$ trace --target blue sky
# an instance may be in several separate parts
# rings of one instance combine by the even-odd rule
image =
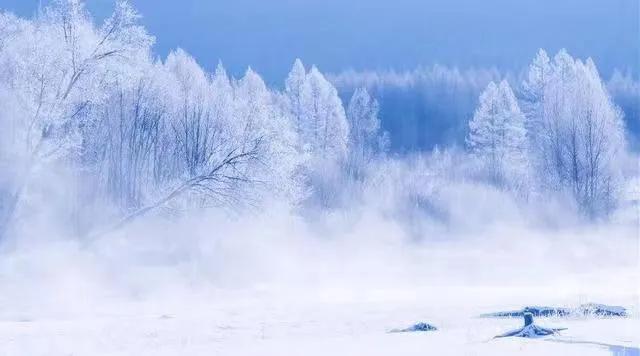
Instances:
[[[639,0],[395,0],[183,0],[179,1],[133,0],[134,6],[142,13],[145,26],[157,37],[156,52],[163,57],[171,49],[179,46],[191,53],[208,69],[213,69],[220,58],[231,72],[238,76],[249,65],[264,75],[269,82],[280,83],[295,57],[301,57],[305,63],[316,63],[322,71],[335,72],[345,69],[407,69],[435,63],[460,66],[493,66],[509,70],[518,70],[527,64],[538,48],[543,47],[552,52],[564,47],[577,57],[592,56],[605,76],[609,75],[613,68],[630,69],[637,75],[640,56]],[[0,8],[28,16],[35,11],[39,0],[0,0]],[[101,18],[112,9],[113,0],[87,0],[88,6],[97,18]]]

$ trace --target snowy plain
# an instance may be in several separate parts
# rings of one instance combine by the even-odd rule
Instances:
[[[394,298],[365,302],[337,298],[338,291],[333,291],[333,300],[300,301],[266,300],[260,292],[254,292],[253,298],[229,296],[227,300],[208,299],[195,302],[188,299],[175,300],[173,304],[153,305],[129,302],[113,306],[114,310],[82,315],[5,319],[0,324],[0,342],[3,355],[391,355],[419,355],[423,354],[464,355],[525,354],[530,355],[638,355],[640,325],[637,315],[630,318],[538,319],[540,325],[569,328],[558,336],[535,339],[512,338],[492,339],[495,335],[521,326],[521,319],[487,319],[474,317],[478,311],[490,309],[490,307],[429,306],[430,302]],[[387,332],[391,327],[407,325],[419,320],[427,320],[441,329],[433,332],[400,334]],[[462,289],[454,292],[476,297],[479,290]],[[430,293],[453,293],[433,288]]]
[[[485,355],[508,354],[549,355],[638,355],[640,344],[640,319],[638,315],[638,247],[634,229],[608,226],[577,231],[535,233],[515,228],[492,229],[456,240],[423,243],[391,238],[402,234],[400,228],[378,217],[363,218],[359,224],[328,231],[335,239],[321,239],[319,229],[271,216],[258,216],[250,223],[225,219],[190,222],[190,232],[177,241],[171,238],[183,227],[158,224],[156,232],[137,235],[135,229],[88,246],[66,240],[33,242],[5,253],[0,264],[0,355]],[[627,318],[535,318],[541,326],[568,328],[559,335],[536,339],[509,338],[493,339],[496,335],[523,325],[520,318],[495,319],[478,317],[483,313],[521,308],[527,305],[577,306],[588,301],[625,306],[631,315]],[[406,327],[417,322],[427,322],[438,327],[437,332],[389,333],[390,329]],[[227,236],[212,238],[206,227],[215,222],[224,231],[234,231]],[[574,244],[578,235],[585,244]],[[608,241],[596,239],[607,233]]]

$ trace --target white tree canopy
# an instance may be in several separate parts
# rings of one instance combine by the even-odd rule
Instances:
[[[377,101],[370,96],[366,88],[357,88],[353,94],[349,102],[347,109],[347,117],[350,125],[349,134],[349,170],[356,176],[362,176],[365,167],[370,164],[373,159],[386,151],[389,143],[387,132],[381,132],[381,123],[378,116],[379,110],[379,105]]]
[[[491,180],[498,185],[512,185],[521,183],[522,174],[526,171],[527,161],[526,151],[527,147],[526,134],[524,123],[524,116],[520,110],[516,99],[509,85],[505,80],[497,84],[491,82],[479,98],[479,105],[472,119],[469,123],[469,133],[467,139],[467,144],[472,154],[478,158],[487,171]]]
[[[578,205],[590,216],[598,216],[610,211],[614,204],[621,182],[621,165],[625,159],[626,145],[621,111],[612,102],[593,61],[589,59],[584,62],[574,59],[564,50],[560,50],[551,62],[539,55],[531,66],[529,78],[523,85],[525,92],[535,92],[535,95],[526,96],[527,102],[533,109],[528,112],[530,124],[536,129],[531,133],[533,142],[531,154],[540,182],[545,189],[567,192],[574,196]],[[545,73],[543,81],[540,73]]]

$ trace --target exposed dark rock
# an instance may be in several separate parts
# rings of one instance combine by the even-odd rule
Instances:
[[[506,311],[484,314],[480,317],[521,317],[526,313],[530,313],[536,317],[557,317],[580,316],[592,316],[615,317],[626,317],[627,313],[625,308],[618,306],[612,306],[601,304],[590,303],[581,305],[577,308],[554,307],[542,306],[527,306],[521,310],[511,311]]]
[[[589,304],[584,304],[580,306],[581,312],[586,315],[607,316],[625,317],[628,316],[625,308],[620,306],[612,306],[601,304],[591,303],[587,303]]]
[[[542,306],[527,306],[520,310],[510,311],[504,311],[492,313],[484,314],[480,317],[522,317],[526,313],[530,313],[536,317],[562,316],[566,316],[570,314],[571,310],[567,308],[563,308]]]
[[[434,331],[438,329],[434,326],[423,322],[419,322],[407,328],[401,329],[393,329],[388,332],[394,333],[405,332],[419,332]]]

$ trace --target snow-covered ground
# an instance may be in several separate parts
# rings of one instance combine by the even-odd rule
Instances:
[[[352,299],[355,295],[336,290],[301,301],[290,298],[272,298],[254,290],[252,298],[241,295],[228,295],[224,298],[207,300],[203,297],[154,304],[148,301],[113,303],[110,308],[71,316],[15,317],[0,320],[0,354],[5,355],[307,355],[489,355],[504,354],[557,355],[640,355],[640,321],[638,317],[601,319],[595,318],[557,319],[538,318],[535,322],[545,326],[569,328],[560,335],[536,339],[507,338],[491,339],[495,335],[521,326],[523,320],[477,318],[478,313],[502,307],[486,305],[489,289],[463,289],[456,290],[435,290],[431,293],[462,293],[471,299],[478,293],[478,305],[432,305],[433,298],[425,298],[424,303],[414,299],[415,295],[389,295],[383,291],[371,292],[369,301],[357,302]],[[426,333],[387,333],[390,328],[407,326],[418,321],[426,321],[437,326],[440,330]]]
[[[376,289],[355,284],[335,287],[309,285],[303,289],[260,287],[245,289],[164,291],[151,297],[116,297],[84,301],[81,289],[66,292],[79,292],[74,305],[64,304],[62,309],[56,309],[54,304],[26,302],[17,308],[3,303],[0,316],[0,355],[357,355],[509,355],[516,354],[543,355],[640,355],[640,320],[638,316],[637,269],[603,271],[602,276],[613,275],[617,277],[604,280],[596,275],[563,277],[591,287],[575,288],[553,280],[549,285],[515,286],[450,286],[438,285],[408,288]],[[627,318],[535,318],[540,326],[568,328],[559,335],[535,339],[508,338],[492,339],[497,335],[522,326],[520,318],[479,318],[480,314],[494,311],[518,309],[526,305],[576,306],[587,301],[603,302],[625,306],[632,314]],[[427,322],[438,327],[437,332],[389,333],[390,329],[407,327],[417,322]],[[48,300],[47,290],[41,289],[40,298]]]
[[[332,238],[320,238],[291,222],[255,219],[252,224],[221,222],[215,226],[235,234],[220,238],[210,236],[209,231],[191,223],[188,237],[168,227],[136,236],[125,234],[89,245],[67,241],[30,241],[3,253],[0,263],[0,356],[77,355],[411,355],[640,355],[638,240],[633,229],[602,227],[570,232],[530,231],[517,228],[484,231],[467,236],[450,235],[446,240],[415,242],[385,238],[401,234],[394,226],[374,219],[338,232],[330,231]],[[573,307],[590,302],[625,306],[632,316],[625,318],[536,318],[537,325],[568,328],[559,335],[537,339],[492,338],[522,325],[523,320],[480,318],[480,314],[538,305]],[[425,333],[388,333],[391,329],[407,327],[420,321],[435,325],[439,330]]]

